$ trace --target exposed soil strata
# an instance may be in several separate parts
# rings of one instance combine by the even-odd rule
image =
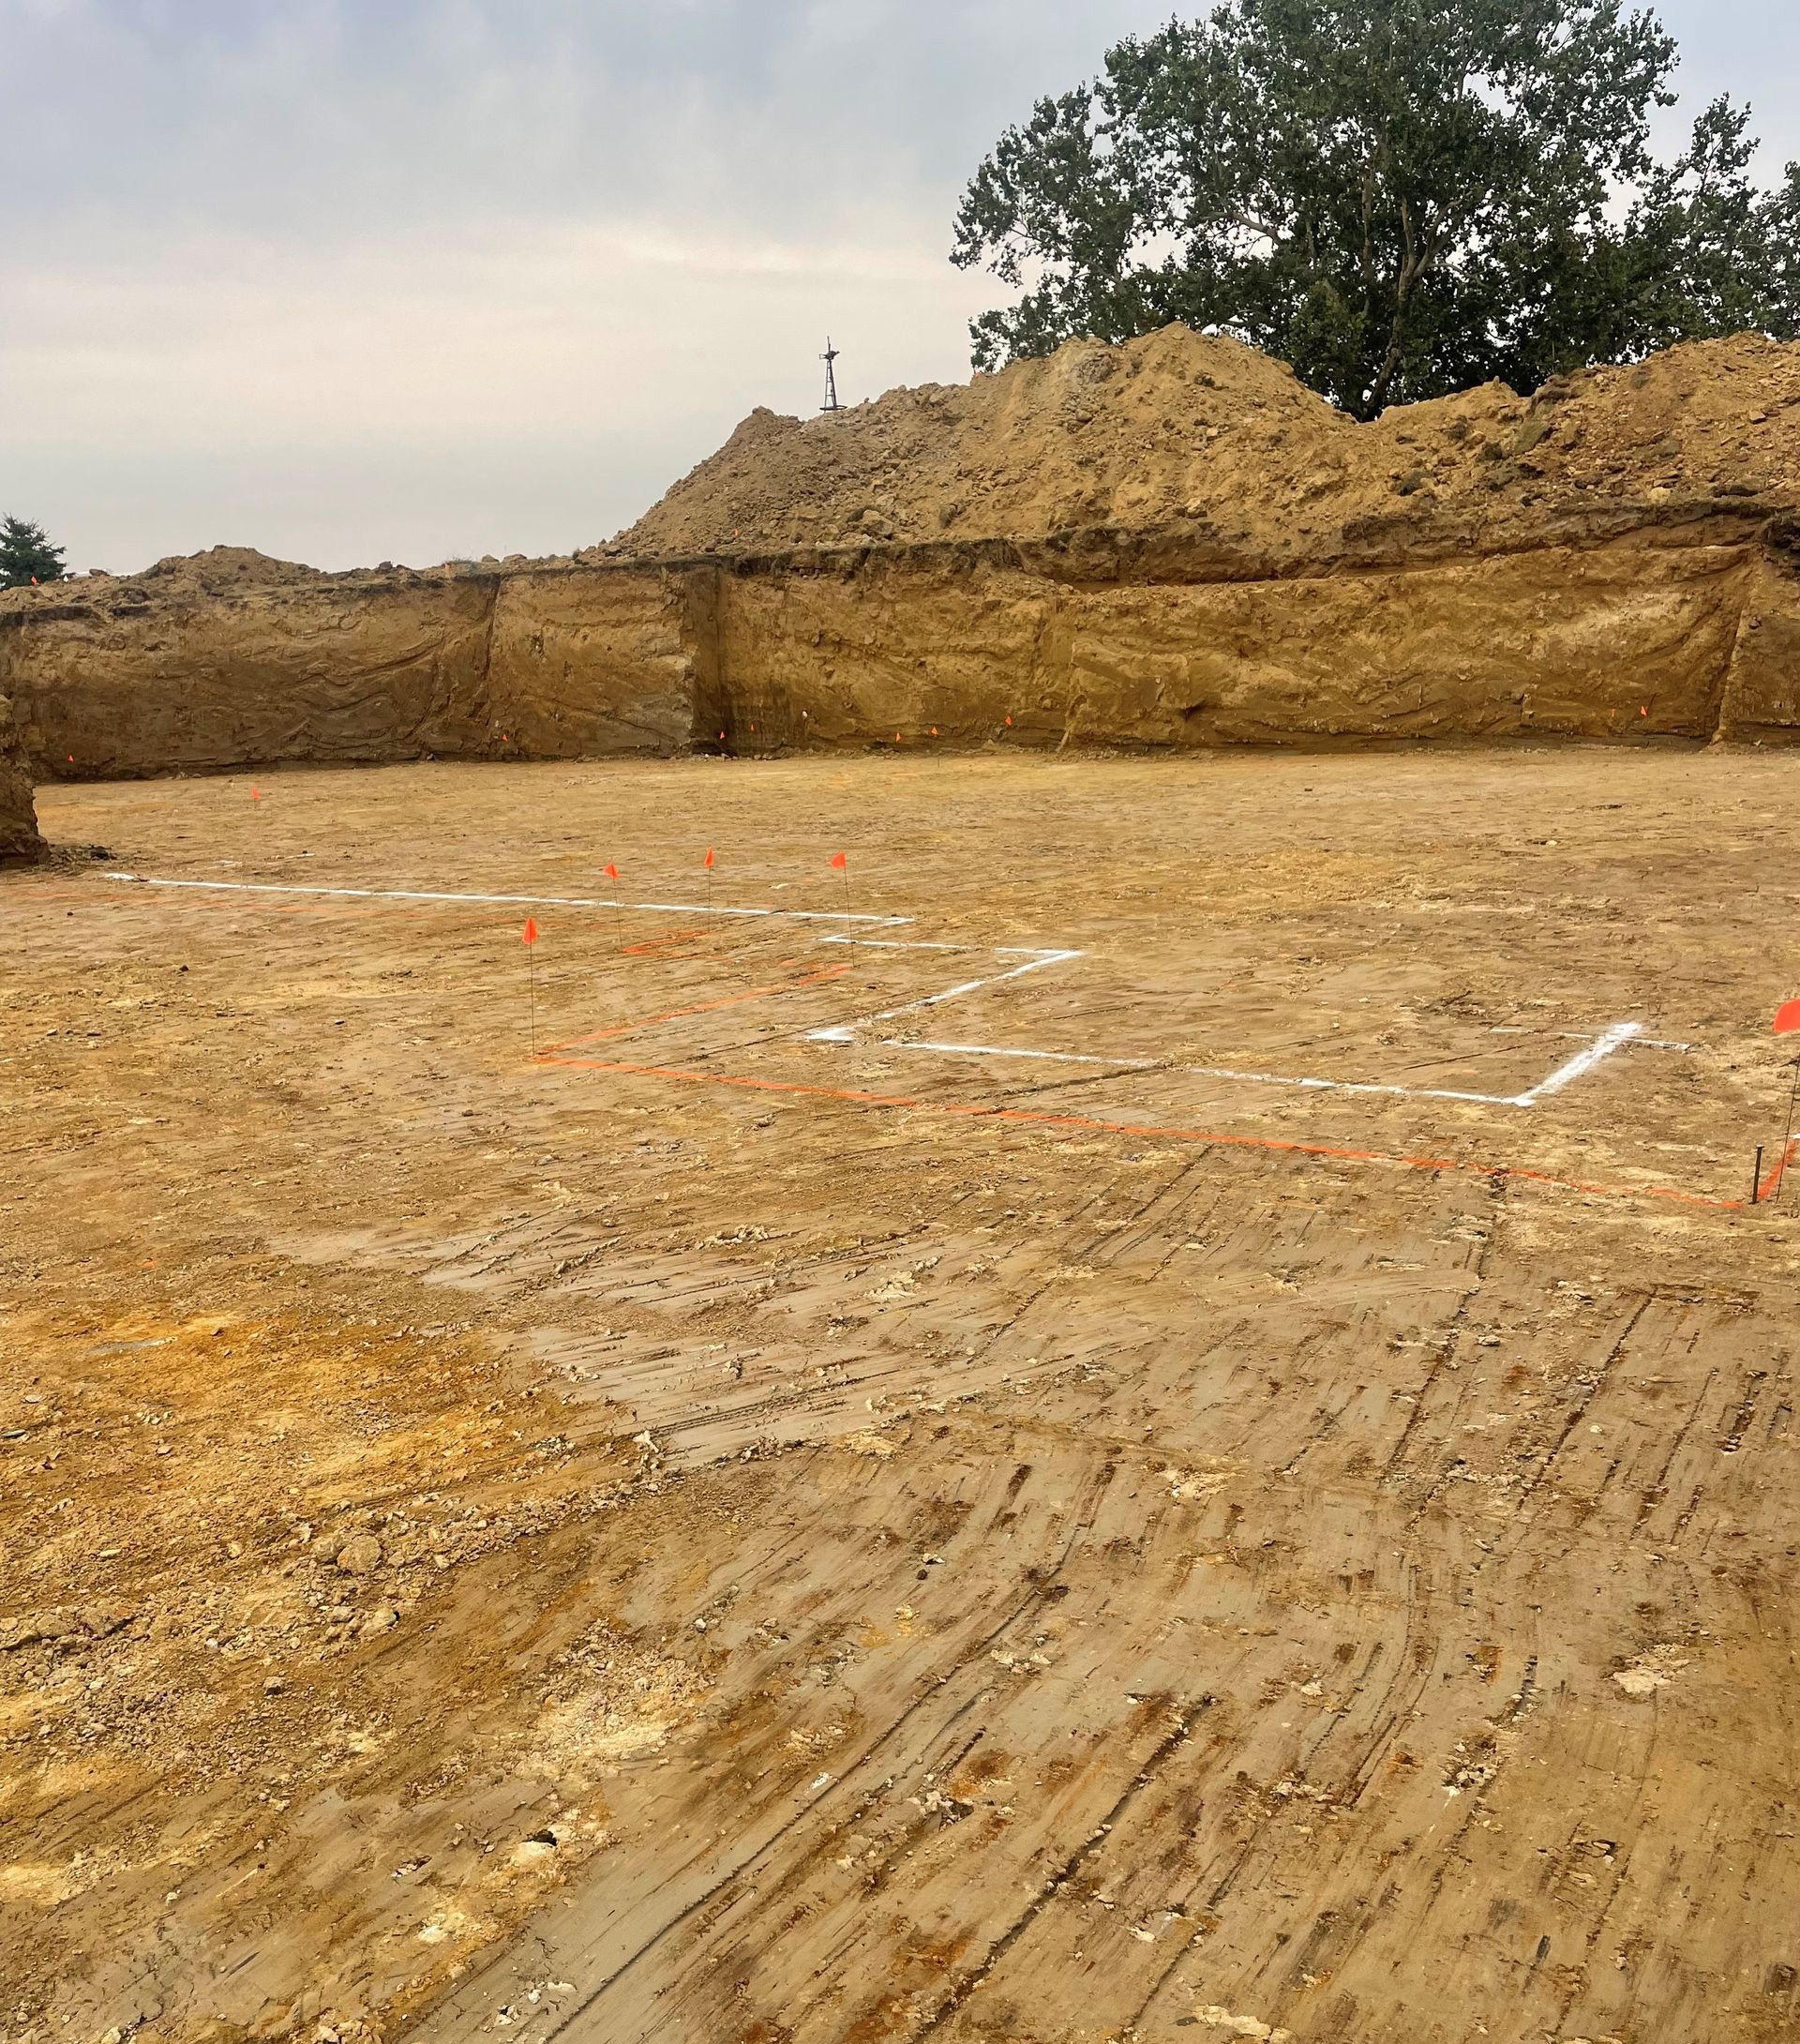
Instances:
[[[223,588],[194,579],[71,584],[55,597],[0,609],[0,686],[9,686],[23,712],[25,744],[42,777],[94,777],[262,764],[673,751],[687,743],[692,716],[683,582],[653,569],[633,573],[500,576],[313,576]]]
[[[11,706],[4,696],[0,696],[0,863],[17,862],[38,856],[43,849],[36,820],[31,780],[26,759],[13,723]]]
[[[295,761],[668,754],[695,744],[737,751],[922,743],[1094,744],[1141,747],[1530,736],[1783,739],[1800,726],[1800,584],[1790,521],[1726,498],[1568,510],[1527,537],[1478,539],[1453,514],[1423,511],[1340,529],[1327,548],[1238,547],[1190,527],[1094,530],[1045,539],[812,549],[739,559],[536,568],[496,575],[317,577],[224,591],[184,579],[161,596],[136,583],[0,610],[0,682],[22,706],[27,749],[40,777],[91,777]]]
[[[1535,736],[1784,739],[1800,725],[1800,349],[1746,337],[1555,382],[1528,401],[1492,387],[1356,425],[1299,385],[1285,368],[1232,343],[1175,329],[1113,350],[1084,342],[958,389],[897,392],[841,418],[800,424],[759,413],[616,546],[572,560],[326,575],[238,549],[0,597],[0,686],[17,704],[27,757],[39,777],[133,774],[280,763],[609,755],[928,743],[1095,744],[1134,747]]]
[[[1003,741],[1109,744],[1156,747],[1402,738],[1660,735],[1704,739],[1720,731],[1750,587],[1769,612],[1754,643],[1757,734],[1778,732],[1790,699],[1763,669],[1782,667],[1782,631],[1800,616],[1795,589],[1751,542],[1707,527],[1643,531],[1593,547],[1569,544],[1458,561],[1434,559],[1315,575],[1178,579],[1153,547],[1082,574],[1058,550],[1006,547],[893,550],[744,564],[722,584],[720,664],[731,738],[739,745]]]

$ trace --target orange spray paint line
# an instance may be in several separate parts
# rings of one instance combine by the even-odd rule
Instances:
[[[834,1100],[868,1106],[1017,1125],[1074,1129],[1375,1165],[1434,1174],[1462,1173],[1501,1184],[1519,1183],[1613,1201],[1660,1200],[1719,1212],[1742,1211],[1747,1202],[1664,1186],[1626,1186],[1573,1180],[1534,1168],[1477,1161],[1390,1153],[1352,1147],[1181,1126],[1171,1126],[878,1092],[865,1090],[638,1063],[556,1056],[541,1061],[553,1068],[601,1071],[690,1084]]]

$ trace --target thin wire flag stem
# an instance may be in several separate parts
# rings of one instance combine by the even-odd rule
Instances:
[[[1785,1190],[1786,1177],[1785,1168],[1792,1140],[1796,1108],[1796,1104],[1800,1104],[1800,1059],[1796,1059],[1794,1082],[1792,1089],[1783,1140],[1777,1161],[1778,1177],[1775,1196],[1778,1198]]]
[[[855,948],[855,928],[851,907],[851,899],[848,868],[848,856],[843,850],[832,855],[831,865],[839,871],[842,879],[847,918],[849,918],[848,941],[850,948]]]

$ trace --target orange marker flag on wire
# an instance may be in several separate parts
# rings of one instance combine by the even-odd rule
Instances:
[[[530,1012],[530,1036],[532,1056],[535,1057],[535,1000],[534,949],[539,938],[538,928],[533,918],[528,915],[521,935],[521,940],[527,949]]]
[[[843,876],[846,917],[851,915],[850,899],[848,874],[848,854],[841,850],[832,854],[829,864]],[[854,947],[854,934],[853,929],[848,941]]]

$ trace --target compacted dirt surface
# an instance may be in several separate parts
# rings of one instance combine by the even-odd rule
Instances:
[[[483,2038],[782,2044],[922,2039],[1699,2040],[1800,2037],[1794,1412],[1800,1190],[1777,1184],[1791,1073],[1768,1023],[1795,984],[1793,767],[1722,749],[1122,759],[958,758],[392,769],[42,789],[52,868],[0,877],[0,2024],[8,2040]]]

